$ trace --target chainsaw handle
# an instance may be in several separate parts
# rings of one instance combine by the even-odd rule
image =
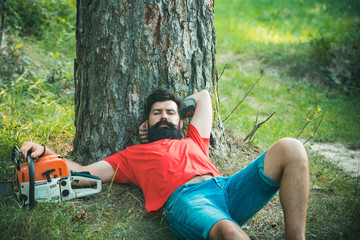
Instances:
[[[12,160],[14,163],[14,165],[16,169],[16,171],[19,171],[20,169],[20,163],[22,155],[22,154],[19,148],[15,145],[12,151]]]
[[[31,156],[31,151],[28,151],[27,155],[27,159],[29,171],[29,207],[32,208],[35,204],[35,177],[34,162],[33,158]]]
[[[84,174],[73,172],[72,173],[72,181],[87,181],[96,182],[96,187],[84,188],[79,188],[73,189],[74,193],[75,193],[77,198],[83,197],[86,196],[93,194],[98,193],[101,191],[102,187],[101,179],[95,176],[91,175]]]

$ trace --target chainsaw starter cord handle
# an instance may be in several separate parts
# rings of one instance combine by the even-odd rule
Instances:
[[[31,156],[31,152],[30,150],[27,154],[29,170],[29,206],[31,209],[34,205],[35,207],[35,178],[34,163],[33,159]]]

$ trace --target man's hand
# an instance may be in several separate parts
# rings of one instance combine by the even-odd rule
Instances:
[[[49,152],[44,145],[37,144],[37,143],[30,142],[26,142],[21,146],[20,150],[25,161],[26,161],[27,157],[27,154],[30,150],[31,152],[31,157],[34,158],[41,156],[46,155],[46,153],[50,153]]]
[[[147,121],[143,122],[139,128],[139,135],[142,143],[149,143],[147,136],[148,136],[148,131],[147,122],[145,122]]]

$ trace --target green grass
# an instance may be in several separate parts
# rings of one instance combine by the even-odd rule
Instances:
[[[112,192],[107,191],[109,186],[105,185],[103,191],[95,196],[83,199],[59,203],[53,203],[39,204],[32,210],[23,209],[14,198],[7,198],[0,206],[0,210],[1,214],[0,219],[3,223],[0,227],[2,234],[2,238],[11,239],[17,238],[26,239],[115,239],[159,239],[175,239],[167,228],[165,221],[161,221],[161,218],[152,216],[146,213],[144,206],[144,200],[139,189],[124,185],[118,185],[113,187]],[[136,201],[133,196],[139,197]]]
[[[251,131],[258,111],[260,111],[259,122],[266,119],[272,112],[276,111],[275,115],[258,130],[254,143],[268,145],[285,136],[296,137],[307,122],[306,117],[320,107],[324,113],[324,118],[314,139],[333,142],[339,141],[355,148],[360,148],[360,122],[358,117],[360,113],[359,94],[347,96],[341,92],[319,84],[312,79],[317,76],[318,80],[323,80],[323,75],[328,74],[331,79],[328,85],[338,77],[329,66],[328,61],[334,61],[329,57],[332,46],[347,46],[348,42],[354,42],[359,36],[360,16],[359,18],[360,3],[352,1],[277,1],[273,2],[265,1],[227,1],[217,4],[215,25],[217,36],[217,61],[219,73],[228,62],[228,66],[219,82],[221,100],[221,114],[226,117],[241,100],[254,83],[260,76],[260,70],[264,70],[264,76],[243,103],[224,125],[229,128],[235,128],[245,135]],[[308,139],[316,127],[317,122],[312,122],[300,137]],[[344,73],[350,72],[349,66],[341,65],[347,69]],[[359,53],[356,58],[347,61],[359,59]],[[356,68],[351,70],[360,71]]]
[[[75,133],[74,123],[74,114],[73,97],[65,93],[72,85],[71,81],[72,75],[68,67],[70,63],[66,63],[64,57],[59,56],[55,57],[38,49],[33,43],[28,42],[26,43],[16,43],[22,47],[11,49],[11,45],[6,46],[4,50],[10,52],[11,60],[2,62],[1,69],[8,71],[6,67],[11,66],[13,60],[17,64],[12,73],[8,75],[1,75],[0,80],[0,168],[2,173],[0,179],[5,180],[12,178],[11,174],[11,151],[14,145],[20,146],[25,141],[33,141],[45,144],[55,149],[61,154],[66,154],[71,148],[72,141]]]
[[[348,97],[337,91],[328,89],[324,90],[299,82],[290,77],[284,77],[277,74],[274,75],[270,72],[275,69],[268,69],[270,73],[265,69],[265,75],[254,88],[250,94],[232,115],[225,123],[225,127],[238,129],[245,137],[253,128],[253,122],[256,118],[257,112],[260,111],[258,123],[264,120],[273,112],[276,111],[275,115],[260,128],[256,134],[254,139],[254,143],[268,145],[281,138],[286,137],[297,137],[303,127],[307,122],[306,118],[320,107],[322,112],[324,112],[324,117],[318,130],[313,139],[329,142],[342,142],[356,148],[360,148],[360,122],[358,117],[360,113],[359,96]],[[220,80],[221,112],[222,116],[227,116],[243,98],[256,80],[261,75],[257,70],[262,66],[249,66],[253,69],[245,69],[241,64],[247,65],[245,61],[231,62],[229,69],[224,74]],[[308,139],[315,130],[319,121],[320,120],[310,123],[300,138],[304,139]]]
[[[332,0],[300,1],[291,0],[271,1],[258,0],[254,1],[215,1],[215,22],[217,41],[217,66],[219,74],[227,62],[227,67],[219,83],[222,119],[230,113],[260,76],[260,71],[264,70],[264,75],[245,100],[225,123],[229,138],[232,143],[232,153],[228,159],[214,159],[215,163],[225,175],[230,175],[243,167],[263,149],[282,137],[297,137],[309,117],[314,112],[324,113],[324,118],[313,139],[328,142],[341,142],[356,149],[360,148],[360,108],[358,91],[345,91],[344,82],[355,77],[346,77],[350,70],[358,71],[356,51],[338,50],[358,46],[360,19],[358,14],[360,6],[358,1],[336,1]],[[55,1],[38,1],[37,4],[27,3],[27,8],[39,6],[26,12],[40,12],[39,25],[26,25],[22,15],[13,14],[9,43],[1,52],[0,71],[0,180],[11,180],[13,171],[10,161],[11,148],[28,140],[46,144],[60,154],[64,155],[72,149],[72,142],[75,133],[73,96],[66,93],[73,88],[73,78],[72,67],[75,50],[73,27],[75,23],[73,1],[61,2],[69,6],[57,5]],[[52,238],[95,239],[175,239],[163,218],[148,215],[144,207],[144,200],[140,190],[131,186],[115,184],[109,192],[106,184],[103,191],[96,196],[61,203],[39,204],[32,211],[24,210],[14,196],[1,198],[0,206],[1,235],[7,239],[48,239]],[[359,178],[354,179],[320,156],[310,153],[311,186],[307,222],[307,239],[355,239],[360,235],[358,219],[360,212],[360,199]],[[269,204],[244,226],[244,230],[255,239],[284,239],[284,225],[278,195]],[[258,111],[260,123],[275,110],[276,114],[256,132],[249,147],[241,141],[251,130]],[[304,140],[310,137],[318,123],[318,119],[309,124],[301,136]],[[78,221],[74,219],[81,211],[86,212],[86,217]],[[36,20],[36,14],[27,15],[30,23]],[[356,85],[349,84],[350,88],[356,89]],[[334,61],[342,70],[335,68]],[[20,7],[11,2],[13,8]]]
[[[309,82],[320,82],[342,89],[347,92],[360,91],[360,55],[359,51],[360,25],[360,2],[351,0],[339,1],[332,0],[326,1],[266,1],[262,0],[252,1],[234,1],[219,2],[216,6],[215,24],[217,39],[217,55],[244,54],[241,59],[246,60],[255,58],[266,64],[276,68],[281,72],[290,73],[298,79],[305,79]]]
[[[325,1],[320,0],[316,1],[274,1],[258,0],[254,1],[234,0],[216,2],[215,11],[215,25],[217,37],[217,51],[221,54],[228,51],[237,53],[250,51],[259,52],[271,50],[271,52],[279,47],[283,47],[282,50],[288,50],[287,46],[294,44],[307,43],[313,39],[324,38],[329,38],[341,41],[349,37],[353,37],[360,22],[360,18],[358,14],[360,7],[359,2],[350,0],[340,1],[331,0]],[[297,49],[289,49],[293,51],[297,51]]]

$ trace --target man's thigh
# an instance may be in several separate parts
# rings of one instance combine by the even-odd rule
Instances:
[[[227,182],[228,206],[231,217],[241,226],[266,205],[273,197],[277,192],[279,188],[279,182],[272,179],[265,175],[263,171],[263,165],[266,152],[264,153],[239,172],[228,178]]]

